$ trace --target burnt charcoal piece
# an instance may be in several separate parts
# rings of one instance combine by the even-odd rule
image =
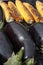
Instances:
[[[30,30],[29,30],[32,37],[36,45],[40,50],[43,54],[43,24],[39,23],[35,23],[34,25],[30,27]]]
[[[12,42],[12,43],[14,47],[14,51],[17,52],[19,51],[22,46],[24,46],[25,50],[24,51],[24,57],[25,55],[24,59],[27,57],[32,57],[34,55],[35,47],[34,43],[30,37],[29,33],[28,35],[27,32],[21,25],[16,23],[17,22],[10,22],[12,23],[8,23],[5,27],[4,31]]]
[[[8,39],[3,32],[4,31],[0,31],[0,60],[1,62],[5,62],[11,55],[13,51],[13,47],[9,40]]]

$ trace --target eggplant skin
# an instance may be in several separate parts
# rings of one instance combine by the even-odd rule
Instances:
[[[41,51],[39,52],[43,54],[43,24],[41,23],[36,23],[30,27],[29,31],[33,40],[34,40],[36,47]]]
[[[43,38],[43,33],[42,32],[43,32],[43,24],[42,23],[34,23],[34,25],[30,27],[29,31],[30,31],[31,35],[36,43],[36,45],[38,45],[40,47],[40,45],[43,45],[42,41],[43,42],[43,39],[42,39]],[[41,44],[39,45],[39,43]],[[41,42],[41,43],[40,43]]]
[[[25,49],[24,50],[25,54],[24,52],[25,59],[27,55],[27,57],[32,57],[33,56],[35,51],[35,47],[34,43],[30,37],[30,36],[27,32],[22,26],[15,22],[10,22],[12,23],[8,23],[5,27],[4,30],[7,35],[12,42],[12,43],[14,46],[14,51],[17,53],[23,45]]]
[[[0,30],[0,60],[1,62],[5,62],[11,55],[13,51],[13,47],[11,43],[2,30],[1,32]]]

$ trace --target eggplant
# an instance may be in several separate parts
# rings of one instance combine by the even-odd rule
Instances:
[[[17,53],[23,45],[24,47],[26,50],[25,51],[25,55],[24,53],[25,58],[32,57],[34,54],[34,46],[35,48],[34,43],[30,37],[31,36],[26,33],[28,32],[23,29],[24,27],[22,29],[22,25],[15,23],[15,21],[10,21],[12,22],[7,24],[7,21],[6,24],[4,31],[7,35],[12,43],[14,48],[14,51]],[[27,44],[27,48],[26,46]],[[27,51],[27,55],[26,53]],[[26,42],[26,43],[25,44],[25,42]],[[29,52],[28,53],[28,51],[29,51]]]
[[[31,35],[33,40],[34,40],[35,44],[39,49],[42,54],[43,52],[43,24],[41,23],[36,23],[30,27],[29,31]]]
[[[13,47],[11,43],[2,30],[1,32],[0,30],[0,61],[3,62],[7,61],[7,60],[11,55],[13,51]]]
[[[9,23],[5,26],[4,31],[11,41],[14,47],[14,50],[16,54],[20,49],[23,45],[24,48],[24,59],[33,57],[34,55],[35,50],[35,46],[33,41],[30,36],[24,28],[19,24],[14,21],[13,21]]]

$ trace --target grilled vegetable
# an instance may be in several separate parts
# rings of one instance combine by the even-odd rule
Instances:
[[[43,17],[43,3],[39,1],[36,1],[36,7],[41,16]]]
[[[29,11],[32,15],[36,23],[37,22],[43,21],[40,15],[36,9],[31,5],[28,3],[25,2],[23,3],[24,5]]]
[[[11,9],[10,12],[11,12],[14,19],[15,20],[19,23],[20,23],[29,30],[29,27],[30,25],[23,21],[23,17],[21,15],[16,6],[13,2],[9,1],[8,4],[9,8]]]
[[[26,23],[27,23],[31,24],[33,21],[33,17],[32,16],[28,10],[23,4],[20,0],[16,0],[15,3],[19,11],[23,17]]]
[[[2,7],[5,17],[5,18],[7,22],[11,22],[13,19],[13,17],[12,17],[10,12],[9,9],[8,5],[4,2],[1,2],[0,6]]]
[[[2,30],[1,32],[0,30],[0,60],[1,62],[5,62],[11,55],[13,51],[13,48],[11,43]]]
[[[9,7],[11,11],[10,11],[14,19],[14,20],[18,21],[23,20],[23,18],[19,12],[15,4],[11,1],[9,1],[8,4]]]
[[[23,24],[24,27],[26,27],[26,28],[30,26],[28,26],[29,25],[20,19],[22,16],[20,17],[20,16],[17,16],[17,14],[15,14],[16,16],[15,17],[18,17],[18,18],[15,18],[17,22],[17,19],[18,19],[18,22],[20,22],[21,24]],[[12,12],[13,10],[12,11],[9,8],[7,8],[9,12],[10,11],[8,14],[10,14],[11,16],[9,20],[7,19],[7,16],[5,15],[6,18],[5,19],[7,19],[6,21],[9,22],[13,21],[11,20],[11,17],[13,17],[14,16],[14,13]],[[18,15],[21,13],[18,13],[18,9],[16,9],[16,6],[15,6],[16,11],[17,11]],[[9,1],[9,4],[11,1]],[[5,11],[5,9],[4,10]],[[10,6],[10,5],[9,5]],[[3,8],[2,8],[3,9]],[[14,8],[13,8],[14,9]],[[11,14],[10,13],[11,13]],[[13,16],[12,16],[13,15]],[[23,19],[23,18],[22,18]],[[27,26],[27,27],[26,26]]]
[[[30,39],[30,35],[27,34],[27,30],[26,32],[24,28],[22,28],[21,24],[19,24],[14,21],[9,21],[11,22],[6,25],[4,31],[5,29],[5,32],[13,44],[14,48],[14,51],[17,53],[23,45],[25,47],[24,54],[24,59],[29,58],[27,57],[32,57],[34,54],[34,49],[35,47],[33,42],[31,38]],[[9,22],[7,19],[6,22]],[[4,10],[5,10],[5,9],[4,8]],[[16,44],[15,45],[15,43],[16,43]],[[27,46],[26,47],[26,45],[27,45]]]
[[[39,23],[38,24],[36,23],[30,27],[30,32],[33,39],[36,45],[42,54],[43,54],[43,24]]]
[[[19,24],[15,22],[11,22],[13,23],[8,23],[5,27],[5,32],[9,38],[12,42],[14,47],[14,51],[17,53],[23,45],[25,49],[24,50],[24,59],[27,59],[29,56],[29,58],[33,56],[34,54],[34,52],[35,48],[34,43],[30,37],[29,33],[28,35],[27,32],[24,28],[25,27],[23,27]],[[10,32],[10,33],[9,34],[9,32]],[[16,43],[16,44],[15,45],[15,43]]]
[[[21,65],[21,60],[23,55],[24,47],[22,47],[20,51],[15,55],[14,52],[12,55],[4,65]]]

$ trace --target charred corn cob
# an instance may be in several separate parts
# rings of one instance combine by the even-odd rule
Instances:
[[[43,3],[39,1],[36,1],[36,7],[41,16],[43,17]]]
[[[11,1],[9,1],[8,4],[9,7],[11,11],[10,11],[14,19],[14,20],[18,21],[23,20],[23,18],[19,12],[15,4]]]
[[[1,2],[0,6],[1,6],[4,13],[5,18],[7,22],[9,22],[13,21],[13,17],[12,17],[10,12],[9,9],[8,5],[4,2]]]
[[[42,21],[41,17],[37,10],[31,5],[28,3],[25,2],[23,3],[26,8],[27,8],[32,15],[35,21],[35,22],[39,22]]]
[[[34,20],[31,14],[28,10],[23,4],[20,0],[16,0],[15,3],[19,11],[23,17],[26,23],[27,23],[31,24],[33,21]]]

